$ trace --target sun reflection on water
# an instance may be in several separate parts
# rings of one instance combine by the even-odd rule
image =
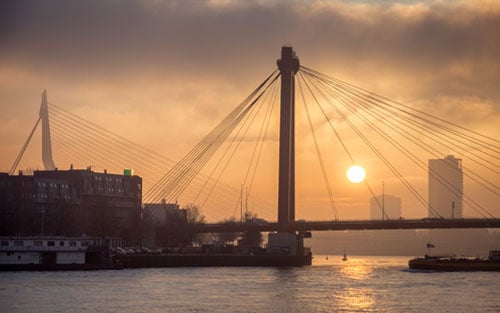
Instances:
[[[373,291],[369,288],[347,288],[336,294],[337,299],[339,308],[345,308],[350,311],[372,311],[369,309],[374,309],[376,303],[372,293]]]
[[[374,309],[376,305],[376,301],[374,297],[374,290],[369,285],[369,280],[373,274],[373,268],[363,260],[350,259],[347,261],[342,263],[339,269],[340,279],[347,282],[347,284],[353,286],[338,290],[335,295],[339,308],[345,308],[350,311],[370,311]]]
[[[340,268],[340,273],[343,278],[358,280],[368,279],[372,273],[372,268],[360,260],[351,259],[350,261],[344,262]]]

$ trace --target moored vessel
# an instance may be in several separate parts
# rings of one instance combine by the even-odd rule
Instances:
[[[105,242],[95,238],[83,237],[72,238],[55,236],[41,236],[37,237],[0,237],[0,270],[11,270],[15,271],[22,270],[36,270],[40,271],[45,270],[86,270],[109,269],[119,269],[123,267],[119,264],[114,264],[109,257],[108,249]]]
[[[496,250],[494,251],[490,251],[488,259],[482,258],[460,258],[452,257],[430,256],[427,255],[423,258],[416,258],[409,261],[409,269],[443,271],[500,271],[500,250]]]

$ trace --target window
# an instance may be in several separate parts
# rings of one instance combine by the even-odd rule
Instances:
[[[43,246],[43,242],[39,240],[37,240],[33,242],[33,245],[36,246]]]
[[[65,242],[64,241],[60,241],[59,244],[59,246],[65,246]]]
[[[51,247],[55,246],[55,242],[53,241],[48,241],[47,244],[47,246],[51,246]]]
[[[14,246],[23,246],[24,244],[25,243],[21,240],[14,240]]]
[[[89,242],[87,241],[82,241],[81,244],[81,246],[89,246]]]
[[[0,242],[0,246],[9,246],[9,241],[5,240],[1,240]]]
[[[74,241],[70,241],[69,244],[69,246],[76,246],[76,242]]]

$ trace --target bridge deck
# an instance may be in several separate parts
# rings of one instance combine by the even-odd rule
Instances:
[[[384,230],[407,229],[439,229],[482,228],[500,228],[500,219],[401,219],[399,220],[374,220],[328,221],[298,221],[290,223],[290,229],[296,231],[331,231],[354,230]],[[257,230],[263,232],[278,231],[278,224],[274,222],[260,225],[249,223],[234,223],[226,224],[222,223],[206,224],[197,225],[195,229],[197,233],[238,232],[250,230]]]

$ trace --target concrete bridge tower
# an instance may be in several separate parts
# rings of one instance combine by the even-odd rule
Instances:
[[[279,160],[278,215],[278,232],[269,234],[268,241],[268,252],[271,254],[301,256],[306,257],[303,241],[305,234],[300,232],[298,233],[292,230],[291,222],[295,221],[295,75],[298,71],[300,66],[299,60],[291,46],[283,46],[281,52],[281,57],[277,62],[281,77],[280,123]]]
[[[295,75],[299,69],[299,60],[296,56],[292,48],[288,46],[283,46],[281,53],[281,58],[277,62],[281,75],[281,92],[280,115],[280,131],[279,154],[279,179],[278,202],[278,221],[280,232],[287,232],[289,229],[289,222],[295,220],[295,126]]]

